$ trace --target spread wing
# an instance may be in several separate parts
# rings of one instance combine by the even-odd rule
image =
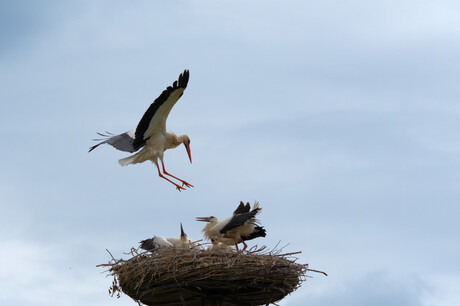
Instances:
[[[166,120],[172,108],[182,95],[188,83],[189,77],[189,70],[185,70],[179,77],[178,80],[173,82],[172,86],[167,87],[161,94],[150,106],[144,114],[137,126],[135,133],[135,138],[133,144],[134,149],[137,150],[143,146],[148,138],[159,132],[166,132]]]
[[[114,135],[108,132],[106,134],[98,133],[97,134],[105,138],[100,139],[94,139],[95,141],[99,141],[103,140],[103,141],[91,147],[88,152],[90,152],[102,144],[108,144],[119,150],[132,153],[138,150],[134,148],[133,143],[135,134],[133,129],[129,131],[118,135]]]
[[[256,208],[249,212],[235,215],[232,218],[220,231],[221,234],[223,234],[230,230],[240,226],[244,225],[248,222],[255,219],[254,217],[258,214],[261,209],[262,208]]]

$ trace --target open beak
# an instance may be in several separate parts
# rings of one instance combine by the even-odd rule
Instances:
[[[196,220],[197,221],[209,222],[209,217],[197,217]]]
[[[190,146],[186,144],[183,145],[186,147],[186,148],[189,159],[192,164],[191,152],[190,149]]]

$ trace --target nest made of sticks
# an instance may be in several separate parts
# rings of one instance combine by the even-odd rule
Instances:
[[[301,252],[281,254],[280,250],[264,251],[265,247],[245,253],[222,249],[213,250],[164,248],[149,252],[138,253],[133,249],[131,258],[127,260],[112,260],[109,264],[101,265],[109,267],[108,272],[115,277],[109,292],[113,295],[122,291],[133,299],[148,305],[204,305],[206,301],[219,301],[219,305],[262,305],[276,302],[297,289],[306,278],[306,272],[310,271],[324,273],[319,271],[308,269],[308,264],[298,264],[293,256]]]

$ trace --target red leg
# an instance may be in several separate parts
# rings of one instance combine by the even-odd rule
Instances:
[[[194,187],[194,186],[187,182],[174,176],[174,175],[169,174],[165,169],[165,167],[163,161],[161,161],[163,169],[163,173],[172,177],[176,179],[181,182],[182,182],[182,188],[185,184],[185,186],[191,188],[189,187]]]
[[[177,190],[181,191],[181,189],[184,190],[186,189],[182,187],[170,180],[162,175],[159,167],[158,164],[156,164],[158,171],[159,176],[164,179],[168,181],[174,185],[175,185]]]
[[[244,245],[244,247],[242,251],[245,251],[246,250],[248,246],[247,245],[243,240],[242,242]]]

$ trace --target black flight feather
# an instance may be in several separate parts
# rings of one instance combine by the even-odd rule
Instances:
[[[148,251],[156,249],[158,246],[159,245],[155,242],[155,238],[150,238],[148,239],[142,240],[140,243],[140,248],[141,248]]]
[[[104,134],[98,132],[97,134],[106,138],[98,139],[94,139],[92,140],[99,141],[103,141],[91,147],[90,148],[88,152],[90,152],[102,144],[108,144],[119,150],[132,153],[136,151],[135,149],[134,151],[133,144],[134,138],[127,132],[117,135],[113,135],[112,133],[108,132]]]
[[[244,204],[241,200],[240,203],[236,210],[234,211],[233,215],[235,215],[248,212],[250,211],[250,205],[248,202],[245,206]]]

